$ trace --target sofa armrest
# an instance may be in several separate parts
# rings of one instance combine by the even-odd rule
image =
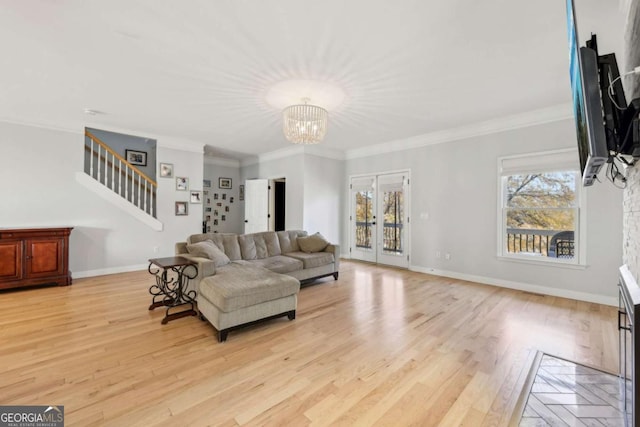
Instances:
[[[339,245],[337,244],[330,244],[325,248],[324,252],[329,252],[333,254],[334,256],[335,269],[336,273],[339,269],[340,255]]]
[[[199,257],[185,253],[180,253],[179,256],[186,258],[195,263],[198,269],[198,278],[202,278],[215,275],[216,271],[214,261],[207,258]]]
[[[175,244],[175,254],[178,255],[188,254],[187,247],[187,242],[178,242],[176,243]]]

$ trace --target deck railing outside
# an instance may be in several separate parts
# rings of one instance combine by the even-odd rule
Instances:
[[[562,258],[573,258],[575,249],[573,233],[565,230],[543,230],[529,229],[507,228],[507,252],[543,256]],[[557,236],[555,240],[553,236]]]
[[[403,245],[402,232],[403,224],[391,223],[384,223],[383,228],[383,250],[388,252],[401,253],[403,252]],[[366,249],[372,249],[372,244],[371,237],[372,229],[375,225],[365,222],[356,222],[356,247]]]

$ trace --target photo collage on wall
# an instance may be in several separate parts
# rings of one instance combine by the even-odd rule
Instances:
[[[232,182],[232,178],[218,178],[217,191],[212,185],[211,180],[203,180],[204,219],[203,224],[203,232],[214,233],[220,232],[228,218],[235,199],[233,193]]]

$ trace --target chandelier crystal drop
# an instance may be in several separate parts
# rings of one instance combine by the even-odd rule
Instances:
[[[286,107],[283,111],[283,131],[287,140],[293,143],[300,144],[316,144],[322,141],[327,131],[328,115],[327,110],[318,106],[308,104],[309,98],[303,99],[304,104],[293,105]]]

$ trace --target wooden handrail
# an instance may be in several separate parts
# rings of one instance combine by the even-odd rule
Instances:
[[[133,165],[131,164],[125,159],[120,155],[113,150],[106,144],[97,137],[87,130],[85,128],[85,135],[95,141],[100,145],[107,151],[113,155],[114,157],[123,162],[130,168],[138,173],[139,175],[153,186],[157,187],[157,183]]]

